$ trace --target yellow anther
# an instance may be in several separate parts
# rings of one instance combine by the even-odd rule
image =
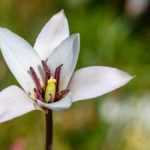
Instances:
[[[51,98],[50,95],[52,95],[54,100],[56,92],[56,84],[55,86],[56,81],[53,77],[52,75],[51,77],[48,81],[48,83],[46,89],[44,98],[47,103]]]

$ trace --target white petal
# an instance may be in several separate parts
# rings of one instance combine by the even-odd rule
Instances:
[[[4,122],[17,117],[29,112],[33,110],[39,109],[39,108],[35,102],[23,91],[18,87],[16,86],[9,86],[9,87],[0,92],[0,123],[3,122]]]
[[[65,39],[69,37],[69,31],[68,22],[63,10],[62,11],[53,16],[49,21],[44,27],[37,38],[35,43],[34,48],[42,59],[47,59],[48,57],[57,46]]]
[[[34,68],[37,75],[40,79],[40,80],[42,84],[42,78],[40,73],[39,70],[41,66],[41,61],[39,57],[28,43],[23,39],[14,33],[6,29],[2,28],[0,28],[0,48],[7,64],[11,71],[14,75],[20,84],[27,93],[29,92],[32,93],[35,86],[35,84],[29,71],[29,68],[32,66]]]
[[[72,94],[70,93],[68,93],[65,97],[57,102],[51,103],[45,103],[39,100],[37,100],[37,102],[41,107],[45,107],[49,109],[57,111],[61,111],[66,109],[70,107],[72,104]]]
[[[90,67],[84,68],[79,70],[74,73],[72,78],[69,84],[68,88],[72,93],[73,101],[88,99],[100,96],[111,91],[116,89],[122,86],[127,83],[134,77],[127,73],[118,69],[109,67],[102,67],[96,66],[94,67]]]
[[[80,46],[80,39],[79,34],[74,34],[72,35],[61,43],[53,52],[48,59],[47,63],[52,73],[54,73],[55,69],[60,65],[63,64],[60,76],[61,76],[60,85],[60,90],[66,89],[67,86],[74,70],[75,68],[78,57]]]

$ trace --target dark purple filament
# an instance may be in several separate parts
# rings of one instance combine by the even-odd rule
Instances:
[[[65,90],[64,90],[60,92],[56,93],[56,99],[55,97],[56,101],[62,98],[67,94],[69,94],[67,93],[71,90],[67,89]]]
[[[38,91],[40,90],[38,90],[35,88],[34,87],[34,91],[36,95],[36,99],[38,99],[42,101],[44,101],[44,100],[41,93]]]
[[[60,75],[61,69],[63,65],[62,63],[61,65],[56,68],[55,72],[56,86],[56,93],[57,93],[59,89],[60,79]]]
[[[41,94],[42,92],[42,88],[40,82],[40,81],[37,76],[33,68],[31,67],[30,66],[30,71],[35,82],[37,89]]]
[[[50,69],[48,67],[45,61],[43,59],[42,61],[42,65],[45,72],[45,79],[46,77],[45,81],[46,87],[49,79],[50,79],[51,75]]]

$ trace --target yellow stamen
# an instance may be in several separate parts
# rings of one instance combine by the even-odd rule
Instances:
[[[49,102],[50,98],[51,99],[50,95],[52,95],[54,100],[56,92],[56,84],[55,86],[56,81],[53,77],[52,75],[51,77],[48,81],[48,83],[46,89],[44,98],[46,102]]]

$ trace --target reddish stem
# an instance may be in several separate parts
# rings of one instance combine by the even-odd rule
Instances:
[[[53,131],[53,121],[52,110],[50,110],[49,110],[47,115],[46,113],[46,150],[52,150],[52,145]]]

